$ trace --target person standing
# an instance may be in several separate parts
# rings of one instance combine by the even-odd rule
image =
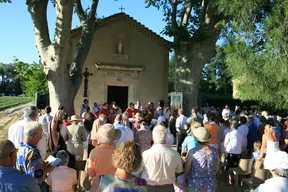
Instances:
[[[231,128],[231,131],[226,134],[224,141],[224,146],[227,154],[226,155],[226,159],[227,163],[226,168],[227,170],[232,167],[237,167],[239,163],[241,157],[242,147],[242,135],[237,130],[238,126],[238,122],[234,120],[232,120],[230,124]]]
[[[80,118],[84,112],[88,112],[89,110],[87,109],[90,109],[89,104],[89,103],[88,99],[84,99],[83,102],[80,107]]]
[[[139,110],[136,110],[133,103],[131,102],[130,101],[129,108],[127,108],[125,112],[127,112],[129,117],[130,118],[134,118],[134,117],[138,111]]]
[[[198,113],[198,108],[194,107],[196,108],[192,108],[191,113],[191,117],[188,118],[184,126],[185,128],[185,130],[189,130],[191,126],[192,123],[194,122],[198,122],[202,125],[200,126],[203,126],[203,119],[202,119],[197,115]]]
[[[222,118],[224,119],[230,116],[231,114],[231,113],[230,109],[228,105],[226,105],[224,109],[222,111]]]
[[[220,151],[220,143],[218,141],[219,126],[220,125],[216,124],[216,115],[213,113],[209,114],[208,117],[209,121],[205,123],[205,128],[207,128],[211,135],[211,139],[210,140],[209,145],[219,150],[217,151]]]
[[[50,115],[51,111],[51,107],[50,106],[46,106],[45,109],[45,114],[39,117],[39,122],[42,123],[43,128],[43,132],[48,136],[49,135],[49,131],[48,127],[50,126],[48,126],[51,121],[54,118]]]
[[[209,141],[211,137],[210,133],[205,127],[201,127],[192,130],[192,134],[197,141],[198,145],[190,150],[187,155],[185,167],[185,172],[184,170],[185,175],[188,180],[188,186],[189,190],[196,191],[216,191],[217,184],[216,173],[219,167],[219,157],[216,149],[210,146],[209,145]]]
[[[67,129],[67,134],[68,138],[67,145],[67,150],[74,156],[76,160],[82,160],[83,158],[84,148],[83,141],[86,141],[86,132],[83,126],[80,126],[79,123],[81,120],[77,115],[73,115],[71,118],[71,121],[72,125],[68,126]]]
[[[43,132],[42,128],[42,124],[38,122],[30,122],[25,126],[24,133],[24,139],[23,141],[20,145],[17,155],[17,159],[16,168],[22,173],[24,173],[33,177],[37,182],[42,192],[47,192],[48,189],[45,180],[47,173],[50,173],[53,169],[54,168],[47,164],[42,160],[39,150],[36,147],[38,143],[41,140]]]
[[[94,181],[98,176],[102,175],[111,174],[115,173],[116,169],[112,164],[112,154],[114,153],[115,149],[114,144],[118,141],[121,136],[121,131],[114,128],[112,124],[105,124],[101,126],[100,127],[95,136],[96,139],[99,145],[91,151],[89,158],[87,161],[86,165],[86,169],[88,174],[92,181],[91,191],[96,191],[95,188],[96,186]]]
[[[249,129],[249,131],[247,135],[247,148],[250,154],[253,151],[254,147],[254,142],[256,142],[258,138],[258,129],[254,122],[254,118],[250,116],[248,118],[248,122],[247,122]]]
[[[184,140],[187,135],[184,126],[187,120],[187,118],[183,113],[183,109],[179,109],[178,114],[179,115],[177,119],[176,120],[176,135],[177,151],[180,155],[181,153],[181,148],[183,147],[181,147]]]
[[[240,134],[241,132],[242,138],[242,154],[247,152],[247,137],[249,132],[249,128],[247,124],[247,120],[245,116],[241,116],[243,117],[240,117],[240,124],[241,124],[238,128],[237,130]],[[246,155],[245,153],[244,156]]]
[[[143,152],[142,156],[143,158],[142,162],[142,166],[140,169],[141,178],[146,179],[148,186],[148,192],[174,192],[174,188],[173,184],[176,180],[176,175],[180,174],[183,170],[182,160],[179,154],[174,150],[166,146],[167,130],[163,125],[157,125],[153,130],[153,139],[154,143],[151,148]]]
[[[8,132],[8,138],[11,142],[12,141],[16,148],[19,148],[21,142],[23,142],[24,136],[24,127],[31,121],[36,121],[38,116],[38,108],[35,106],[30,106],[24,109],[24,119],[17,122],[11,125]]]
[[[35,179],[28,175],[24,174],[23,174],[18,170],[14,168],[16,166],[17,156],[17,150],[14,145],[10,140],[0,140],[0,191],[6,192],[10,191],[13,192],[40,192],[40,189],[35,180]]]
[[[107,175],[103,175],[99,177],[95,181],[95,191],[103,192],[114,191],[118,191],[129,192],[127,191],[136,192],[147,192],[147,184],[145,180],[139,177],[135,177],[132,172],[137,170],[140,166],[142,161],[142,157],[139,145],[134,142],[126,141],[120,145],[115,151],[112,157],[112,163],[117,169],[115,173]]]

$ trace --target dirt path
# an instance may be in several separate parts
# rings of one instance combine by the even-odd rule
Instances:
[[[32,105],[32,103],[27,103],[29,104],[26,104],[15,107],[2,111],[0,111],[0,139],[7,139],[8,137],[8,130],[11,125],[19,120],[23,118],[23,109],[28,106]]]

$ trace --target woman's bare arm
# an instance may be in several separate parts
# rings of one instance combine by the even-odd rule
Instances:
[[[192,150],[189,150],[188,154],[186,158],[185,168],[184,171],[185,177],[187,178],[190,172],[190,171],[192,164]]]

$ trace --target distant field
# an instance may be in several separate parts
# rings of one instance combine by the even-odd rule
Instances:
[[[32,101],[32,98],[28,97],[13,97],[5,96],[1,96],[0,99],[0,111],[6,109],[11,108],[9,107],[13,107],[23,104],[28,103]]]

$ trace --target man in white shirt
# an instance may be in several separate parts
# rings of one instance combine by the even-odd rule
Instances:
[[[226,168],[227,170],[232,167],[237,167],[239,163],[241,157],[242,147],[242,137],[241,133],[237,131],[238,125],[237,121],[233,120],[232,120],[230,124],[231,128],[231,132],[227,133],[225,137],[224,144],[225,150],[226,148],[227,155],[226,160],[227,158],[227,163]]]
[[[132,141],[134,140],[134,136],[133,132],[130,128],[126,126],[122,123],[121,122],[122,118],[122,114],[117,114],[119,115],[116,115],[115,121],[113,125],[115,128],[116,129],[117,129],[121,131],[121,135],[119,139],[116,143],[115,146],[116,148],[120,146],[121,144],[122,143],[126,141]]]
[[[23,142],[24,138],[24,129],[29,122],[33,121],[37,121],[38,113],[38,108],[35,106],[30,106],[25,109],[24,110],[24,119],[17,122],[11,125],[8,131],[8,139],[13,142],[16,148],[19,148],[21,142]],[[38,142],[37,147],[43,160],[46,158],[47,148],[48,150],[48,145],[47,140],[48,142],[48,137],[43,131],[43,134],[41,140]]]
[[[287,192],[288,190],[288,154],[285,152],[279,151],[277,152],[276,152],[274,156],[275,158],[274,162],[274,166],[273,168],[272,166],[270,171],[273,177],[272,178],[265,181],[265,183],[260,185],[254,192]]]
[[[232,114],[231,113],[230,109],[228,105],[226,105],[224,109],[222,111],[222,115],[223,119],[228,117]]]
[[[185,127],[184,127],[186,122],[188,118],[183,114],[183,109],[179,109],[178,114],[179,115],[177,119],[176,120],[176,125],[175,123],[176,131],[177,131],[176,134],[177,151],[180,155],[181,151],[182,144],[187,134],[186,133]]]
[[[157,125],[153,130],[152,134],[154,143],[150,149],[143,152],[142,169],[141,177],[147,181],[148,188],[148,192],[174,192],[173,184],[176,180],[176,175],[183,172],[183,167],[181,158],[179,154],[175,150],[171,149],[166,146],[167,130],[163,125]]]
[[[53,118],[50,114],[51,112],[51,107],[47,106],[46,108],[45,106],[45,114],[39,117],[39,122],[42,124],[43,128],[43,132],[47,135],[49,135],[49,127],[48,129],[49,124]]]
[[[11,142],[12,141],[16,148],[19,148],[21,142],[23,142],[24,136],[24,127],[31,121],[36,121],[38,116],[38,108],[35,106],[30,106],[24,109],[24,119],[17,122],[11,125],[8,131],[8,138]]]

